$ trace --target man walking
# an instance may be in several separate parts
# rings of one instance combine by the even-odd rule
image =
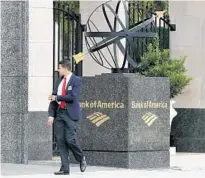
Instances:
[[[57,141],[59,148],[61,160],[61,167],[59,172],[53,173],[56,175],[66,175],[70,174],[69,161],[69,154],[68,150],[71,150],[75,158],[80,164],[80,168],[81,172],[84,172],[86,168],[86,162],[85,157],[81,149],[78,145],[76,141],[76,125],[78,120],[82,117],[79,102],[79,95],[81,87],[81,78],[78,77],[71,72],[71,66],[69,61],[67,60],[59,62],[59,73],[61,77],[57,83],[52,94],[47,98],[52,101],[57,101],[59,104],[56,110],[56,117],[54,121],[53,114],[49,114],[48,123],[50,126],[54,123]],[[51,111],[47,113],[52,113]]]

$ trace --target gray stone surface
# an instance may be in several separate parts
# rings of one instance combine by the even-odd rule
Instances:
[[[31,160],[51,160],[52,158],[52,127],[50,127],[46,126],[47,122],[47,112],[43,112],[38,111],[40,112],[29,112],[29,124],[28,129],[29,133],[28,140],[28,159]]]
[[[170,165],[169,155],[169,151],[158,151],[150,152],[146,151],[136,152],[111,152],[85,151],[85,154],[87,162],[90,165],[106,166],[124,168],[134,169],[149,168],[168,168]]]
[[[28,1],[1,1],[1,21],[1,66],[1,125],[1,144],[2,148],[1,153],[1,162],[20,163],[28,163],[28,95]]]
[[[1,111],[3,113],[27,113],[28,111],[28,77],[3,77],[2,75],[1,80],[1,91],[2,93],[1,102],[7,104],[2,104]]]
[[[205,121],[204,123],[205,117],[205,109],[189,108],[177,108],[176,111],[178,112],[177,116],[173,119],[172,124],[171,133],[173,136],[172,144],[175,146],[178,152],[205,152],[205,131],[204,126],[205,128]]]
[[[28,14],[28,4],[26,1],[22,2],[16,1],[10,2],[12,1],[5,1],[1,3],[1,52],[2,68],[1,75],[4,76],[28,76],[28,21],[29,23]]]
[[[88,77],[83,78],[83,85],[82,94],[80,99],[83,110],[83,120],[79,123],[78,132],[79,141],[84,151],[91,153],[89,154],[100,152],[106,154],[110,152],[114,154],[118,153],[123,155],[125,151],[129,156],[133,151],[136,155],[141,154],[148,160],[150,156],[154,157],[157,152],[160,163],[156,162],[154,166],[169,165],[169,159],[164,157],[164,152],[169,153],[169,141],[170,143],[169,135],[170,131],[169,124],[169,80],[166,78],[152,78],[138,77],[133,74],[124,75],[120,74],[103,74],[105,75],[90,78]],[[105,122],[99,126],[95,125],[101,120],[100,116],[92,119],[87,118],[94,113],[101,113],[106,115],[110,118]],[[149,127],[142,118],[146,114],[148,113],[157,118]],[[131,167],[136,165],[131,161],[131,157],[127,157],[127,165]],[[107,103],[107,109],[104,105],[101,109],[99,105],[95,104],[95,102]],[[149,166],[145,160],[143,166]],[[95,159],[101,159],[97,155]],[[147,105],[147,102],[151,102],[152,103]],[[142,154],[147,152],[151,154]],[[97,122],[93,123],[94,119]],[[112,162],[111,158],[107,157]],[[161,160],[167,160],[164,162]],[[137,166],[140,163],[136,163]],[[108,161],[108,165],[109,167],[109,160]]]
[[[169,80],[164,78],[145,77],[141,78],[133,79],[130,80],[128,88],[129,90],[129,103],[132,105],[131,103],[133,100],[139,102],[146,102],[148,101],[161,103],[162,102],[167,104],[167,107],[158,109],[156,108],[141,108],[133,109],[131,105],[128,112],[129,114],[129,144],[128,146],[130,151],[141,150],[169,150],[170,144],[169,140],[170,136],[169,115],[170,117],[169,110],[170,106],[169,105]],[[149,127],[147,126],[142,118],[148,111],[154,114],[158,117],[156,121]]]
[[[17,124],[21,122],[21,114],[1,114],[1,141],[2,139],[1,145],[1,149],[3,150],[7,150],[8,148],[12,150],[20,150],[21,148],[21,142],[18,141],[21,140],[21,125],[19,124]],[[13,141],[10,140],[13,139]]]
[[[29,138],[28,135],[29,137],[28,122],[29,124],[28,120],[29,122],[28,117],[28,113],[24,114],[22,116],[21,127],[22,133],[21,146],[22,144],[21,149],[21,163],[26,164],[28,164],[28,148],[29,150],[28,145]]]
[[[22,163],[22,154],[21,156],[22,150],[14,150],[8,149],[6,150],[1,150],[1,162],[4,163]]]
[[[1,1],[1,40],[22,40],[23,38],[27,38],[25,34],[25,30],[28,29],[27,23],[28,19],[28,10],[26,13],[25,9],[28,9],[28,2],[24,1],[25,2],[13,1]]]
[[[27,77],[28,68],[26,63],[27,63],[25,59],[26,55],[27,54],[21,54],[25,51],[22,51],[22,46],[26,45],[24,40],[2,40],[1,45],[1,58],[2,66],[5,66],[2,68],[1,75],[4,76],[23,76]],[[21,69],[23,68],[24,70]]]
[[[83,142],[83,149],[85,145],[87,147],[84,149],[95,150],[118,151],[123,151],[127,150],[128,140],[125,135],[128,131],[127,132],[128,126],[128,121],[126,120],[127,116],[126,108],[122,109],[104,109],[100,110],[97,108],[90,108],[88,110],[83,108],[84,119],[80,126],[81,130],[79,131],[79,135],[83,135],[80,140],[80,143]],[[81,101],[99,101],[97,100],[106,101],[112,101],[123,102],[126,106],[128,101],[126,93],[127,93],[126,82],[126,78],[122,78],[122,80],[118,80],[117,78],[110,80],[105,79],[107,78],[100,78],[99,80],[92,78],[88,80],[83,80],[83,88]],[[92,114],[95,112],[101,112],[110,116],[112,116],[112,118],[106,122],[101,126],[97,128],[92,122],[87,122],[90,121],[86,119],[87,116]],[[90,134],[91,138],[90,139],[86,139]],[[117,85],[122,86],[117,88]],[[122,81],[125,84],[121,84]],[[87,129],[90,132],[86,132]],[[112,144],[114,140],[115,144]]]
[[[28,122],[27,114],[23,114],[15,113],[16,114],[8,113],[1,113],[1,161],[5,163],[27,163],[28,161],[28,157],[27,150],[28,152],[27,141],[27,120]]]

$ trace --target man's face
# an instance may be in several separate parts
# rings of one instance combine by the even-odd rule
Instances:
[[[66,72],[66,68],[63,68],[61,64],[59,66],[59,72],[60,76],[64,76]]]

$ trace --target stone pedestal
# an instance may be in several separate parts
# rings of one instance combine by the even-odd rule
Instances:
[[[149,78],[137,76],[136,74],[101,74],[103,75],[92,77],[83,77],[83,87],[80,100],[83,113],[83,119],[80,123],[78,129],[78,139],[85,153],[89,165],[97,165],[118,167],[127,168],[150,168],[169,167],[170,163],[170,157],[169,152],[170,144],[170,121],[169,116],[170,112],[169,99],[169,80],[166,78]]]

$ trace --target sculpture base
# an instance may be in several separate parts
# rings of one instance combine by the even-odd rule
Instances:
[[[170,166],[170,160],[169,151],[145,151],[141,150],[143,151],[126,151],[122,152],[114,151],[84,151],[84,152],[88,165],[99,166],[124,168],[133,169],[137,169],[158,168],[169,168]],[[74,158],[72,154],[71,157],[72,163],[77,163]]]
[[[170,132],[169,117],[170,116],[169,79],[162,77],[142,77],[135,74],[102,74],[101,76],[89,77],[83,77],[82,80],[83,85],[82,92],[80,96],[80,103],[82,110],[83,118],[79,123],[77,128],[78,140],[83,150],[89,165],[98,165],[111,167],[134,168],[152,168],[169,167]]]
[[[129,73],[129,69],[127,68],[122,69],[120,68],[112,68],[111,71],[113,73]]]

